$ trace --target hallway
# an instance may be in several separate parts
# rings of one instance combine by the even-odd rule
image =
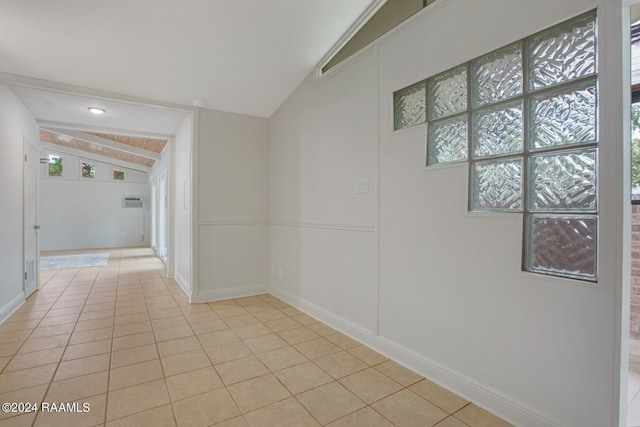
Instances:
[[[0,327],[0,401],[5,402],[68,402],[89,403],[90,410],[83,413],[0,413],[0,426],[46,425],[75,426],[250,426],[382,426],[497,427],[510,425],[273,297],[264,295],[192,306],[174,281],[163,277],[164,266],[149,248],[112,249],[106,267],[42,271],[43,287]]]

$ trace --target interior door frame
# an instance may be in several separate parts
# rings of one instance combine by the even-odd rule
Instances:
[[[150,244],[153,250],[157,252],[157,180],[154,179],[151,184],[151,198],[150,217],[151,226],[150,224],[151,231],[150,240]]]
[[[22,231],[23,239],[23,272],[24,276],[23,283],[23,291],[26,298],[40,288],[40,269],[39,224],[39,211],[38,207],[39,197],[39,160],[40,148],[32,144],[23,135],[23,153],[24,159],[23,163],[22,190],[23,199],[22,208],[22,223],[23,227]],[[27,262],[29,258],[27,241],[28,242],[27,232],[32,226],[28,224],[27,212],[28,204],[28,196],[34,197],[35,219],[33,226],[35,234],[35,250],[34,259],[35,263],[33,272],[35,283],[34,291],[28,292],[28,269]],[[34,177],[35,195],[27,195],[27,173],[33,173]],[[33,170],[29,170],[28,153],[28,147],[32,150],[33,159],[30,161],[37,161]]]
[[[157,201],[158,209],[158,235],[157,240],[159,257],[168,265],[168,239],[169,237],[168,232],[169,228],[168,223],[169,220],[168,215],[168,200],[169,196],[168,191],[169,188],[168,183],[168,175],[165,169],[158,178],[158,197]]]

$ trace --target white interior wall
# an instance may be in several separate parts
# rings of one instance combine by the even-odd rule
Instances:
[[[193,121],[191,116],[188,116],[176,132],[174,139],[175,147],[174,151],[175,203],[174,225],[175,229],[173,246],[174,250],[174,263],[175,271],[174,275],[176,279],[187,293],[191,294],[191,186],[191,171],[192,135]]]
[[[590,0],[496,1],[451,0],[439,2],[391,35],[383,38],[366,51],[318,80],[310,76],[272,117],[270,139],[270,252],[271,292],[303,308],[419,372],[517,424],[530,426],[616,426],[619,358],[617,341],[621,287],[627,283],[623,231],[628,215],[622,205],[627,201],[624,146],[623,93],[624,81],[621,41],[628,28],[622,22],[624,2]],[[392,92],[594,8],[599,6],[600,118],[600,272],[597,285],[521,272],[522,216],[517,214],[472,214],[467,212],[467,164],[424,168],[426,125],[393,133]],[[354,179],[369,178],[370,194],[353,194]]]
[[[40,194],[39,200],[40,214],[40,250],[59,250],[145,246],[149,246],[150,236],[150,218],[149,214],[150,192],[146,174],[49,150],[43,150],[43,157],[52,154],[61,156],[63,163],[63,177],[49,177],[47,173],[48,165],[41,165]],[[125,196],[143,197],[145,209],[123,209],[123,200]],[[87,162],[96,165],[96,178],[82,178],[81,173],[81,162]],[[115,181],[111,179],[112,169],[125,170],[125,181]]]
[[[368,52],[317,81],[309,77],[272,118],[270,138],[266,120],[202,110],[199,127],[198,189],[198,299],[211,300],[264,289],[269,269],[273,292],[319,313],[338,326],[379,347],[415,369],[431,375],[451,388],[486,397],[492,409],[523,425],[611,425],[615,409],[616,296],[620,287],[621,244],[623,184],[621,81],[616,39],[622,32],[614,13],[618,2],[565,0],[475,2],[471,0],[444,0],[401,30],[375,44]],[[594,286],[520,273],[521,218],[507,214],[471,215],[466,212],[466,169],[463,165],[424,170],[424,127],[396,133],[391,132],[391,92],[601,4],[601,17],[611,18],[600,28],[601,100],[601,139],[609,142],[601,147],[601,230],[600,284]],[[7,89],[0,87],[0,154],[16,162],[0,172],[7,183],[21,175],[22,133],[38,138],[33,117]],[[0,212],[0,267],[11,284],[0,288],[0,302],[9,301],[21,292],[21,222],[20,210],[6,209]],[[2,196],[8,206],[21,206],[21,191],[3,185]],[[355,179],[369,179],[369,194],[353,194]],[[269,217],[273,225],[267,228],[267,191],[270,197]],[[265,256],[270,233],[270,260]],[[6,142],[19,139],[17,147]]]
[[[0,188],[0,200],[2,200],[2,209],[0,209],[0,272],[2,272],[2,280],[0,286],[0,321],[4,320],[8,315],[24,301],[23,284],[23,219],[22,214],[23,196],[22,192],[23,162],[23,138],[35,145],[39,145],[38,129],[33,116],[22,103],[6,86],[0,85],[0,143],[0,157],[4,163],[0,170],[0,182],[4,183]]]
[[[271,119],[270,158],[270,259],[271,282],[280,293],[284,292],[311,302],[373,333],[377,332],[377,267],[378,141],[377,126],[378,116],[376,56],[374,52],[362,56],[341,72],[319,82],[312,76],[307,79]],[[369,193],[354,195],[354,182],[366,178],[369,183]]]
[[[194,197],[197,201],[197,219],[195,223],[197,239],[197,280],[192,297],[193,303],[266,292],[268,277],[267,259],[268,243],[267,209],[268,155],[268,119],[210,110],[200,110],[198,122],[197,170],[198,184]]]

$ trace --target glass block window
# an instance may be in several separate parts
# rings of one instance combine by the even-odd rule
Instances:
[[[597,207],[597,184],[596,180],[597,154],[596,147],[584,150],[551,152],[543,155],[530,156],[529,161],[529,175],[528,210],[532,212],[550,211],[562,211],[595,212]]]
[[[598,100],[596,12],[593,11],[456,67],[426,80],[427,166],[452,162],[469,161],[469,211],[515,212],[524,215],[523,270],[597,282],[598,174]]]
[[[471,181],[472,210],[485,210],[490,211],[513,210],[521,210],[523,206],[522,197],[523,173],[523,162],[522,158],[482,161],[475,163],[472,170]]]
[[[596,83],[593,79],[577,86],[562,86],[559,90],[533,95],[530,100],[530,110],[529,146],[531,150],[549,148],[554,146],[586,143],[596,141],[597,131],[597,111],[596,104],[597,94]]]
[[[465,65],[441,74],[429,79],[429,117],[431,121],[454,114],[467,111],[467,66]]]
[[[598,220],[596,215],[527,215],[525,226],[527,237],[525,251],[525,270],[546,274],[590,280],[594,280],[597,269],[597,236]]]
[[[596,14],[592,12],[544,31],[527,40],[528,68],[525,72],[527,121],[524,161],[527,169],[524,245],[523,266],[528,271],[593,281],[597,281],[598,185],[598,104]]]
[[[523,67],[521,43],[517,43],[513,45],[489,55],[480,58],[472,62],[471,66],[472,72],[472,103],[474,108],[517,96],[521,95],[523,91]]]
[[[433,164],[467,160],[467,140],[468,128],[467,117],[464,116],[432,123],[429,127],[429,135],[428,139],[429,143],[428,151],[429,155],[429,162]]]
[[[426,122],[426,81],[422,81],[394,93],[394,130],[398,130]]]
[[[50,154],[49,155],[48,172],[48,176],[53,176],[60,177],[62,176],[63,168],[62,157]]]
[[[87,162],[82,162],[81,167],[81,173],[83,178],[95,178],[95,173],[96,169],[95,164],[85,163]]]
[[[495,108],[495,106],[474,111],[471,119],[474,124],[472,136],[472,157],[478,159],[496,156],[522,153],[524,138],[523,105],[521,99],[515,103],[503,104]]]
[[[534,36],[529,39],[528,59],[529,57],[528,87],[531,91],[540,89],[574,80],[583,77],[595,74],[597,61],[596,54],[596,26],[595,13],[591,13],[579,18],[566,22]]]

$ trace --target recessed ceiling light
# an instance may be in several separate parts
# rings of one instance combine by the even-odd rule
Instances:
[[[104,114],[106,110],[101,108],[95,107],[89,107],[88,110],[92,113],[98,115]]]

